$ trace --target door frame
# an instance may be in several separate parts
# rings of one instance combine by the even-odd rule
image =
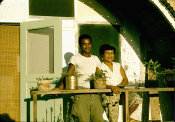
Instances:
[[[46,77],[61,77],[62,67],[62,27],[62,22],[61,18],[53,18],[51,19],[39,20],[27,22],[24,22],[20,23],[20,121],[27,121],[27,105],[25,101],[25,99],[31,97],[30,95],[30,91],[28,87],[28,83],[32,82],[37,84],[37,82],[36,78],[39,77],[43,76]],[[27,71],[27,35],[28,30],[34,29],[45,28],[47,27],[53,27],[54,29],[54,68],[54,72],[51,74],[28,74]],[[31,109],[29,112],[32,111]],[[30,118],[32,118],[31,116]]]

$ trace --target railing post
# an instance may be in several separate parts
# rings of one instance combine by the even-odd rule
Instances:
[[[37,122],[37,95],[33,95],[33,121],[36,122]]]

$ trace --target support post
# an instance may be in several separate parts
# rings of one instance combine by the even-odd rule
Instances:
[[[37,122],[37,95],[33,95],[33,121],[36,122]]]

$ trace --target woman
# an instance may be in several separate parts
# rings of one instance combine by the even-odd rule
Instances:
[[[115,51],[115,47],[113,47],[107,44],[105,44],[101,46],[99,51],[101,56],[102,56],[103,61],[96,69],[97,72],[100,72],[105,71],[106,77],[107,75],[106,84],[106,88],[111,89],[113,93],[111,94],[104,94],[102,95],[103,101],[102,103],[105,109],[105,111],[107,115],[110,122],[117,122],[118,120],[119,106],[120,94],[119,87],[123,87],[128,84],[128,80],[124,70],[122,66],[118,63],[117,62],[113,62],[114,58]]]

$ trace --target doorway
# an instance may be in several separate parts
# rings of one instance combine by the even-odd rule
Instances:
[[[79,24],[79,35],[86,34],[90,35],[92,39],[92,49],[91,53],[94,55],[98,56],[101,61],[102,61],[102,59],[99,53],[100,46],[104,44],[108,44],[114,46],[116,48],[116,52],[114,61],[116,62],[120,62],[120,46],[119,33],[114,27],[109,24]]]

